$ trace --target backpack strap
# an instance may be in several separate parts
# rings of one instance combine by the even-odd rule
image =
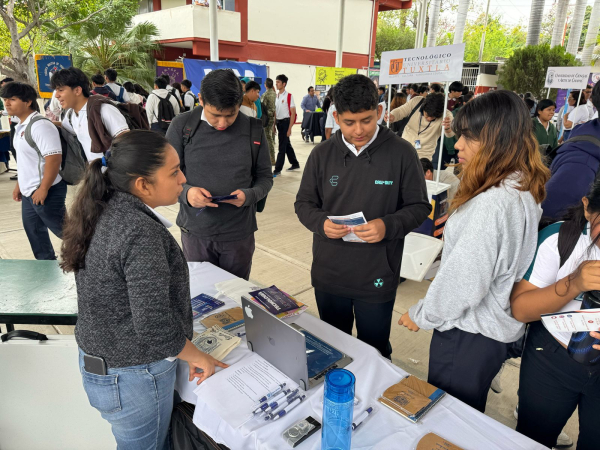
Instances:
[[[124,102],[124,94],[125,90],[124,87],[121,86],[119,92],[119,94],[117,100],[118,101],[122,103]]]
[[[412,117],[422,104],[423,102],[423,100],[417,103],[417,104],[413,109],[407,118],[407,123],[409,122]]]
[[[548,158],[553,159],[557,154],[559,149],[564,145],[568,143],[579,142],[589,142],[599,147],[600,147],[600,139],[593,135],[581,135],[570,138],[562,144],[551,150],[551,152],[546,155]]]
[[[40,114],[38,114],[31,118],[25,129],[24,134],[25,139],[28,145],[35,150],[38,156],[38,173],[41,181],[42,179],[42,173],[41,166],[43,159],[43,157],[36,142],[33,140],[31,128],[32,128],[33,124],[39,121],[44,120],[51,122],[48,118],[45,117]]]
[[[199,127],[201,123],[202,119],[202,112],[203,110],[202,105],[185,114],[189,114],[183,128],[183,138],[182,142],[183,146],[183,151],[185,151],[185,147],[189,144],[193,136]]]

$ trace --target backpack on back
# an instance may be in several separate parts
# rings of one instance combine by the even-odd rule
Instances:
[[[70,185],[77,185],[83,177],[87,164],[87,159],[84,151],[76,136],[70,133],[65,129],[61,127],[57,127],[61,141],[62,159],[61,166],[59,170],[59,174],[66,183]],[[41,169],[41,162],[43,158],[39,149],[32,136],[31,129],[32,125],[38,121],[43,120],[50,120],[40,114],[31,118],[29,124],[25,127],[24,137],[29,146],[37,152],[39,160],[38,165],[38,169],[40,173],[40,178],[42,178]],[[70,123],[71,119],[72,109],[67,117]]]
[[[117,101],[121,103],[124,103],[124,94],[125,90],[124,87],[120,86],[119,92],[116,97],[117,97],[116,100]]]
[[[161,129],[166,130],[168,129],[172,121],[175,116],[174,108],[170,101],[171,94],[168,92],[166,97],[162,98],[156,94],[154,94],[159,100],[157,107],[157,112],[156,117],[160,125]]]
[[[600,147],[600,139],[593,135],[579,135],[581,136],[576,136],[569,139],[562,144],[551,150],[550,152],[543,156],[547,167],[550,167],[553,161],[557,155],[559,149],[563,146],[568,143],[577,142],[589,142],[599,147]]]
[[[190,91],[188,90],[183,94],[181,110],[183,112],[191,111],[190,110],[195,108],[198,104],[198,100],[196,96]],[[194,102],[192,108],[189,108],[185,106],[185,100],[187,95],[188,97],[188,92],[190,96],[191,95],[194,100]]]
[[[250,123],[250,139],[252,159],[252,166],[251,170],[252,176],[252,183],[251,187],[253,187],[257,178],[257,173],[258,155],[262,141],[263,127],[261,120],[255,118],[249,117]],[[183,137],[182,142],[184,155],[186,146],[190,144],[194,135],[198,129],[201,123],[202,112],[203,108],[200,106],[190,112],[183,129]],[[256,207],[257,212],[262,212],[265,208],[267,196],[257,202]]]

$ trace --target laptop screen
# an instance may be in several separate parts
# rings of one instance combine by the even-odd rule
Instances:
[[[344,354],[340,352],[326,343],[305,330],[301,330],[306,339],[306,346],[308,373],[308,377],[312,378],[330,367],[344,357]]]

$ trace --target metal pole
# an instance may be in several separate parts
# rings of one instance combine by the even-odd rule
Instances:
[[[547,92],[547,96],[546,99],[550,98],[549,97],[551,88],[548,88]]]
[[[486,10],[484,22],[484,28],[481,41],[478,62],[482,62],[483,53],[485,44],[485,41],[487,29],[488,20],[489,12],[490,0],[488,0]]]
[[[392,88],[391,90],[392,85],[389,85],[388,88],[388,96],[387,115],[387,125],[389,129],[391,111],[390,106],[391,108],[391,94]]]
[[[345,5],[345,0],[340,0],[339,10],[338,25],[338,36],[336,52],[336,67],[342,68],[343,44],[344,25]]]
[[[443,114],[442,119],[442,123],[441,132],[442,130],[440,141],[440,145],[438,157],[438,164],[436,178],[436,190],[439,186],[439,181],[442,161],[442,157],[444,144],[445,132],[443,123],[446,117],[447,112],[448,94],[449,86],[449,82],[445,82],[445,98]]]
[[[218,37],[217,4],[217,0],[210,0],[209,5],[209,18],[210,40],[210,61],[219,61]]]
[[[579,106],[580,106],[580,102],[582,94],[582,93],[585,88],[584,89],[580,89],[579,97],[576,105],[575,108]]]
[[[427,18],[428,0],[422,0],[422,9],[423,13],[421,17],[422,22],[421,24],[419,40],[419,47],[417,48],[423,48],[424,46],[423,42],[425,34],[425,30]]]

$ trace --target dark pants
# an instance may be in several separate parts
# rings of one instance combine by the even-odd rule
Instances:
[[[62,238],[62,231],[65,212],[65,201],[67,190],[66,182],[62,181],[49,189],[48,194],[43,205],[34,205],[31,197],[22,196],[22,217],[23,225],[36,260],[56,260],[57,258],[50,240],[48,229],[50,229],[57,237]]]
[[[12,122],[9,117],[10,129],[10,151],[12,154],[15,161],[17,160],[16,150],[14,147],[14,138],[16,130],[16,124]]]
[[[519,386],[519,412],[516,430],[545,446],[550,447],[554,446],[561,431],[577,407],[579,418],[579,432],[577,450],[591,450],[600,448],[600,421],[598,417],[598,408],[600,404],[600,365],[586,366],[571,359],[566,349],[559,344],[539,321],[531,324],[526,342],[521,364]]]
[[[279,141],[278,153],[275,167],[275,171],[282,171],[285,161],[286,153],[291,166],[296,167],[300,165],[297,159],[293,148],[287,135],[290,123],[290,119],[289,119],[277,120],[276,124],[278,135],[278,143]]]
[[[355,318],[358,339],[374,347],[386,358],[391,359],[392,348],[389,340],[391,327],[393,308],[395,301],[395,293],[386,301],[376,303],[338,296],[315,289],[315,295],[320,318],[327,323],[346,333],[351,335]]]
[[[254,233],[250,234],[247,238],[241,240],[224,242],[218,241],[212,241],[200,238],[182,230],[181,234],[183,251],[188,262],[209,262],[214,265],[239,277],[248,280],[251,272],[252,260],[255,249],[255,242]]]
[[[430,352],[428,382],[450,394],[481,412],[485,411],[488,392],[492,382],[506,358],[509,345],[478,334],[469,333],[455,328],[448,331],[442,332],[434,330],[430,348]]]
[[[164,130],[161,125],[157,121],[156,123],[152,123],[150,128],[152,132],[153,131],[159,133],[163,135],[166,135],[166,131],[168,130]]]

